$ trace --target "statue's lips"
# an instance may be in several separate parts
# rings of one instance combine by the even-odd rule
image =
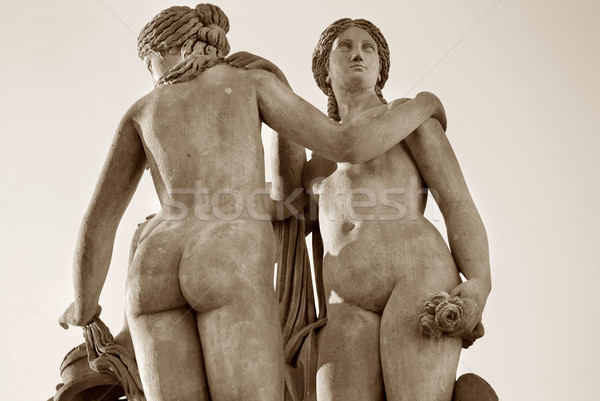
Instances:
[[[350,69],[356,69],[354,68],[364,69],[362,70],[366,69],[364,65],[358,64],[350,66]]]

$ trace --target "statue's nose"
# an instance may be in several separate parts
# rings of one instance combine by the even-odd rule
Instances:
[[[352,61],[354,62],[363,61],[363,58],[361,52],[357,50],[357,51],[354,52],[351,58]]]

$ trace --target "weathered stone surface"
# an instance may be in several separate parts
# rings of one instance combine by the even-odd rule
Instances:
[[[451,397],[461,343],[478,326],[489,289],[489,267],[485,232],[444,133],[446,121],[442,103],[430,92],[386,104],[381,93],[389,69],[389,50],[379,30],[367,21],[340,20],[322,38],[313,61],[317,81],[329,97],[330,120],[291,91],[284,75],[273,63],[242,51],[227,58],[229,21],[219,7],[201,3],[194,8],[174,6],[160,13],[143,29],[138,40],[139,56],[146,62],[157,87],[134,104],[121,121],[81,229],[74,264],[75,301],[60,318],[61,325],[87,326],[87,361],[77,353],[63,370],[65,385],[58,390],[62,401],[76,400],[83,390],[90,401],[110,377],[134,370],[132,357],[124,356],[131,335],[145,397],[149,400],[247,399],[274,400],[383,399]],[[162,209],[137,230],[126,285],[127,328],[119,335],[122,345],[94,325],[101,311],[98,301],[109,266],[115,232],[145,167],[150,168]],[[303,180],[319,206],[322,247],[316,270],[321,313],[317,319],[304,241],[305,223],[292,219],[277,228],[281,241],[277,251],[271,220],[279,221],[290,215],[301,216],[307,196],[290,197],[302,187]],[[451,335],[427,338],[419,330],[419,308],[424,298],[438,290],[455,299],[469,300],[473,313],[454,326],[452,309],[433,322]],[[450,253],[438,233],[422,216],[425,203],[424,188],[434,190],[449,227]],[[260,127],[263,122],[278,131],[274,143],[274,183],[266,188]],[[279,258],[277,295],[272,288],[273,264]],[[306,166],[303,145],[317,152]],[[129,382],[118,381],[135,400]],[[133,373],[130,381],[139,387],[139,381]],[[99,372],[88,374],[86,363]],[[459,269],[468,280],[460,283]]]

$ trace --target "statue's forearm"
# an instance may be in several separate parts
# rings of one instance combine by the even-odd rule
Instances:
[[[271,214],[273,219],[277,220],[286,218],[301,211],[308,200],[308,195],[304,193],[304,189],[302,181],[302,173],[306,160],[306,153],[305,148],[274,132],[271,144],[271,152],[272,178],[273,182],[270,190],[271,198],[275,203],[273,212]]]
[[[489,293],[491,289],[491,281],[488,240],[484,225],[474,205],[462,205],[454,211],[446,215],[446,223],[448,231],[448,238],[451,251],[460,270],[467,280],[479,280],[486,297]]]
[[[302,177],[302,173],[306,160],[306,153],[305,148],[274,132],[271,143],[272,161],[271,159],[273,185],[271,189],[271,194],[274,199],[279,200],[287,198],[298,188],[303,189]]]
[[[486,231],[480,216],[471,196],[456,157],[441,125],[432,118],[422,125],[414,134],[407,138],[406,142],[428,188],[432,193],[444,217],[447,229],[449,245],[457,265],[465,277],[469,280],[480,280],[486,297],[491,287],[490,280],[489,253]]]
[[[446,123],[444,111],[441,103],[435,95],[423,91],[413,99],[407,101],[403,99],[397,102],[393,102],[388,105],[386,110],[381,109],[377,112],[371,111],[363,113],[349,122],[346,134],[343,142],[347,148],[342,157],[334,160],[350,162],[356,164],[368,161],[382,154],[403,140],[430,118],[436,118],[445,130]]]
[[[324,116],[320,111],[298,96],[272,75],[257,70],[252,72],[255,80],[260,111],[265,123],[285,137],[330,159],[337,162],[363,163],[382,154],[403,140],[428,119],[432,117],[441,120],[443,128],[445,124],[445,117],[441,103],[434,95],[427,93],[420,94],[414,99],[404,102],[394,102],[388,105],[382,105],[363,112],[350,121],[339,124]]]
[[[88,214],[81,227],[74,257],[73,270],[73,281],[75,300],[75,310],[80,320],[87,320],[92,318],[97,308],[101,291],[105,282],[110,264],[116,231],[116,225],[101,221]]]
[[[132,121],[126,114],[119,126],[98,181],[91,201],[81,226],[75,252],[73,270],[75,298],[75,311],[79,318],[93,318],[104,282],[109,268],[116,231],[119,223],[134,193],[143,173],[146,159],[142,144]]]
[[[308,161],[304,167],[303,174],[303,184],[306,189],[310,191],[312,190],[312,184],[316,181],[321,180],[329,176],[335,172],[338,164],[318,154],[314,154],[312,158]]]

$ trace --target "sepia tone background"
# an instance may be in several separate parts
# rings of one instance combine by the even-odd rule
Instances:
[[[598,120],[600,116],[600,4],[596,0],[567,2],[555,0],[411,1],[311,1],[298,2],[222,0],[217,3],[230,17],[232,52],[245,49],[278,63],[296,92],[324,111],[325,99],[314,84],[310,68],[311,53],[323,28],[340,17],[366,18],[378,25],[391,45],[391,76],[383,92],[387,99],[412,96],[424,90],[438,94],[445,106],[449,122],[448,134],[487,229],[491,248],[493,288],[484,317],[487,335],[462,355],[459,372],[475,372],[490,381],[502,400],[597,400],[600,315],[597,304],[600,279],[600,136]],[[136,53],[136,34],[158,11],[176,4],[194,6],[196,2],[91,0],[35,1],[5,4],[0,31],[4,43],[0,75],[0,246],[1,258],[0,303],[2,323],[1,341],[0,400],[47,400],[59,380],[58,367],[67,350],[83,341],[80,329],[62,330],[56,320],[72,300],[71,263],[78,228],[117,124],[130,104],[152,89],[150,77]],[[112,264],[102,297],[103,319],[116,333],[121,327],[128,244],[137,224],[159,207],[147,172],[119,228]],[[426,215],[442,230],[440,212],[430,207]]]

